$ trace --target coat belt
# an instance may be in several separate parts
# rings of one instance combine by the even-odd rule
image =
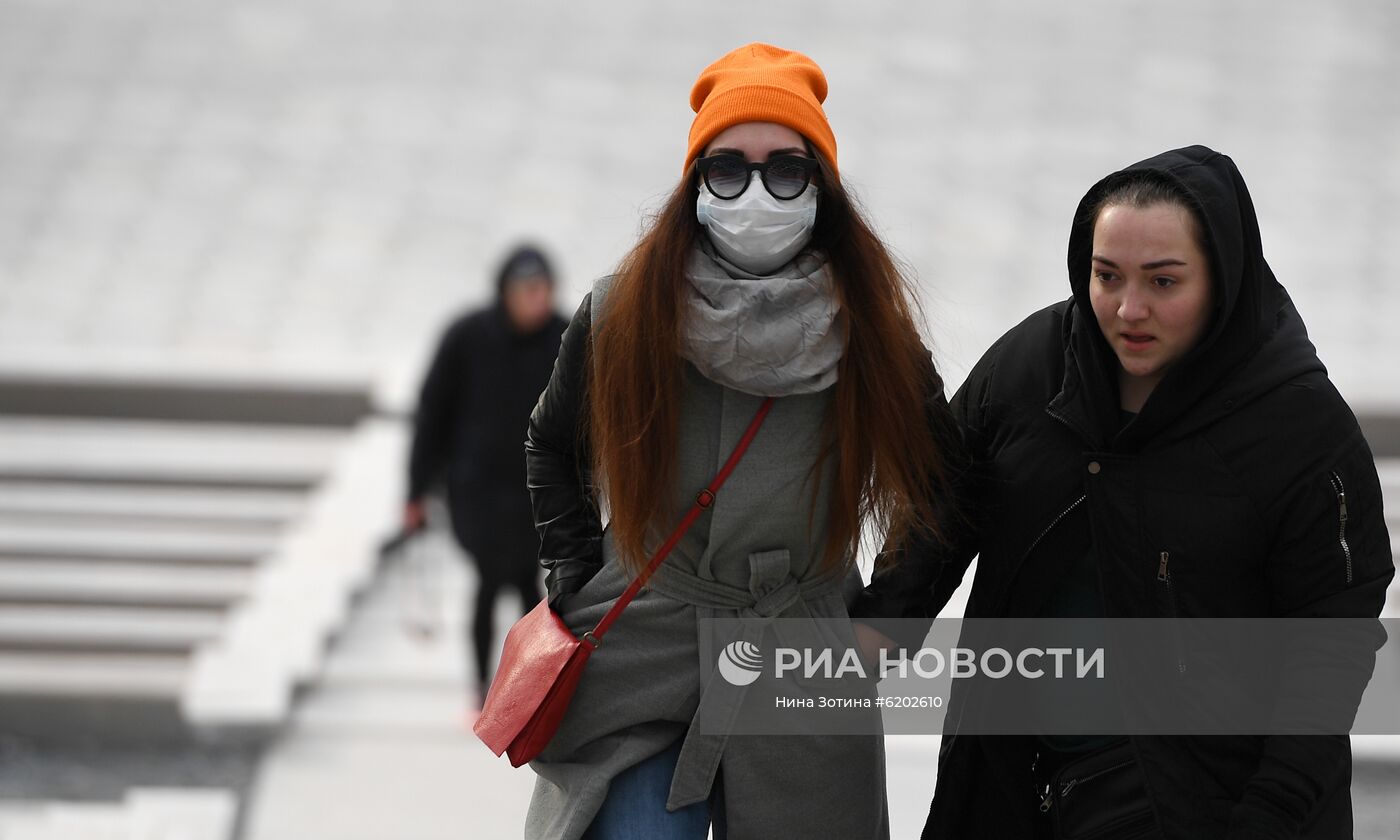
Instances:
[[[781,642],[789,644],[787,625],[771,623],[776,617],[812,617],[805,603],[841,589],[847,572],[845,568],[828,570],[800,582],[792,574],[788,549],[776,549],[750,553],[750,577],[747,589],[697,577],[678,568],[664,566],[649,582],[657,591],[695,606],[719,610],[737,610],[741,622],[735,636],[727,641],[745,640],[755,644],[761,643],[766,627],[773,626]],[[731,684],[714,672],[701,693],[697,710],[684,739],[666,805],[670,811],[708,798],[727,740],[729,732],[748,688]]]

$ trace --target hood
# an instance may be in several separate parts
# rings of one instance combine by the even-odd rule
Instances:
[[[1052,412],[1075,425],[1098,445],[1131,451],[1161,433],[1191,429],[1308,371],[1322,368],[1299,316],[1263,256],[1259,226],[1250,194],[1233,160],[1204,146],[1192,146],[1163,153],[1106,176],[1091,188],[1078,205],[1068,241],[1068,271],[1073,298],[1069,318],[1065,319],[1066,378],[1063,390],[1052,403]],[[1155,172],[1176,183],[1189,197],[1203,223],[1214,294],[1212,319],[1198,344],[1169,370],[1133,422],[1118,432],[1117,357],[1099,329],[1089,299],[1093,220],[1087,217],[1102,195],[1133,173]]]
[[[537,275],[542,275],[554,282],[554,274],[548,258],[540,248],[529,244],[519,246],[510,251],[498,270],[496,280],[496,296],[498,304],[504,296],[505,285],[515,277]]]

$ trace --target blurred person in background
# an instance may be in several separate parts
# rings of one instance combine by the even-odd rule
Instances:
[[[510,252],[497,272],[495,305],[463,315],[446,329],[422,386],[408,468],[408,498],[403,517],[404,530],[411,533],[425,525],[425,498],[434,487],[444,483],[453,534],[476,568],[480,580],[469,622],[476,680],[470,701],[478,711],[488,688],[493,654],[493,612],[498,593],[507,586],[519,592],[526,610],[541,600],[537,559],[539,545],[526,486],[525,465],[520,449],[531,412],[550,375],[567,322],[555,312],[554,301],[555,276],[543,251],[524,245]]]
[[[948,508],[944,475],[954,470],[962,448],[931,355],[922,342],[911,284],[858,209],[838,176],[835,138],[824,113],[827,79],[811,58],[769,45],[750,43],[704,69],[690,94],[694,117],[681,181],[615,275],[597,282],[570,322],[550,384],[532,415],[525,448],[551,606],[576,635],[591,629],[634,578],[724,460],[766,397],[775,397],[770,414],[728,482],[626,610],[590,661],[557,734],[531,766],[538,773],[525,836],[553,840],[704,839],[713,824],[715,838],[887,838],[889,834],[881,734],[725,736],[700,731],[695,719],[737,702],[724,679],[705,680],[706,618],[831,619],[818,630],[849,649],[846,596],[863,524],[893,541],[912,531],[937,533]],[[594,479],[611,518],[602,528]]]
[[[933,617],[943,609],[975,554],[979,556],[966,618],[1376,618],[1394,572],[1375,460],[1353,413],[1330,381],[1293,303],[1264,258],[1258,220],[1244,180],[1231,158],[1199,145],[1162,153],[1103,178],[1081,198],[1067,246],[1070,297],[1031,315],[992,345],[951,401],[973,460],[967,503],[978,515],[963,544],[915,552],[877,572],[851,613],[861,617]],[[960,735],[950,711],[925,838],[1050,838],[1066,807],[1112,829],[1091,836],[1176,839],[1351,838],[1350,747],[1347,735],[1238,734]],[[1340,656],[1320,656],[1328,675],[1358,700],[1375,653],[1369,638]],[[1174,669],[1199,681],[1211,666],[1198,658],[1192,667],[1178,647]]]

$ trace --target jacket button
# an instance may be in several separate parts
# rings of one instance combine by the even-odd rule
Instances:
[[[1087,468],[1090,474],[1099,474],[1101,470],[1101,466],[1099,462],[1095,461],[1090,461]]]

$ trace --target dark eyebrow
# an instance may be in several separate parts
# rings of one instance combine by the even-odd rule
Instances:
[[[1142,264],[1141,269],[1148,271],[1168,266],[1186,266],[1187,262],[1174,258],[1166,258]],[[1112,261],[1099,255],[1092,255],[1092,260],[1102,263],[1112,268],[1118,269],[1118,265]]]

